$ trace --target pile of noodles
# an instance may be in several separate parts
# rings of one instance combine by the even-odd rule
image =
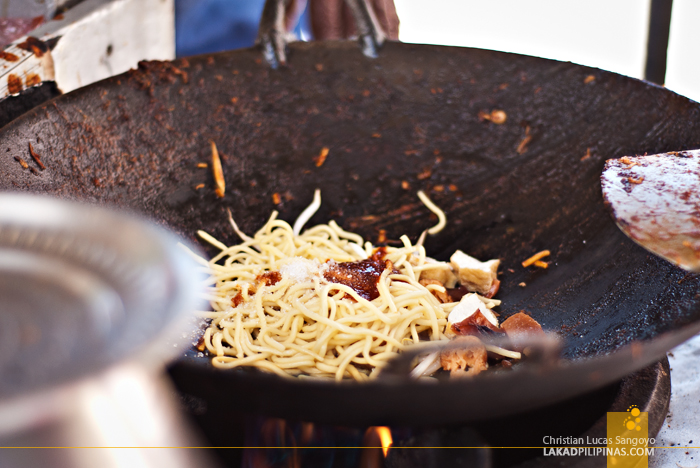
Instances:
[[[424,341],[449,339],[444,334],[449,313],[457,303],[440,303],[430,289],[445,289],[438,285],[423,286],[419,282],[421,272],[433,268],[445,268],[445,264],[427,261],[424,246],[412,244],[407,236],[401,236],[402,247],[386,247],[385,259],[393,263],[393,269],[384,269],[377,285],[379,296],[369,302],[348,286],[327,281],[322,274],[334,262],[351,262],[366,259],[375,252],[375,247],[360,236],[343,230],[334,221],[312,227],[299,234],[301,227],[320,204],[320,196],[317,191],[314,203],[302,214],[293,228],[274,212],[265,225],[251,238],[240,232],[231,218],[231,223],[244,242],[229,247],[200,230],[200,236],[222,251],[208,261],[200,259],[210,272],[209,298],[213,311],[200,313],[212,321],[204,333],[203,340],[215,366],[221,368],[251,366],[283,376],[365,380],[373,377],[397,352]],[[439,229],[444,225],[444,215],[421,192],[420,197],[440,218]],[[267,272],[279,272],[276,283],[268,285],[258,279]]]

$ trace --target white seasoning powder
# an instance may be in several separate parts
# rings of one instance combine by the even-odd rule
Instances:
[[[311,260],[300,257],[294,257],[280,267],[280,274],[294,283],[303,283],[313,281],[314,278],[320,276],[321,263],[316,259]]]

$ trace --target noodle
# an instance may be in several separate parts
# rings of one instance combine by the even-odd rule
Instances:
[[[320,193],[316,191],[313,203],[300,216],[293,228],[274,213],[252,238],[242,233],[230,216],[230,223],[243,242],[229,247],[202,230],[198,232],[201,238],[220,250],[207,264],[210,275],[208,296],[213,310],[202,314],[212,320],[203,336],[204,345],[212,357],[213,366],[221,368],[251,366],[286,377],[305,375],[317,378],[366,380],[375,377],[381,368],[407,346],[428,340],[449,340],[445,334],[449,313],[457,303],[441,303],[431,291],[447,292],[443,286],[432,284],[427,287],[420,283],[420,275],[427,271],[445,269],[444,264],[427,259],[423,245],[413,245],[407,236],[401,236],[402,247],[384,247],[377,249],[357,234],[345,231],[334,222],[311,227],[302,233],[298,233],[320,205]],[[344,262],[380,262],[383,269],[376,282],[376,297],[366,297],[362,292],[341,282],[330,281],[328,274]],[[439,223],[427,232],[436,233],[445,226],[445,215],[420,191],[422,201],[438,216]],[[483,298],[487,308],[497,305],[500,301]]]

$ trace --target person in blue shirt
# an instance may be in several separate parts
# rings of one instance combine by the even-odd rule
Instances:
[[[265,38],[258,35],[259,24],[266,7],[266,0],[176,0],[176,56],[186,56],[254,46],[256,40],[265,44]],[[357,35],[355,16],[358,7],[366,7],[379,25],[385,37],[394,40],[398,39],[399,20],[392,0],[267,0],[267,11],[274,12],[280,4],[285,6],[284,26],[286,31],[303,40],[317,39],[322,40],[346,39]]]

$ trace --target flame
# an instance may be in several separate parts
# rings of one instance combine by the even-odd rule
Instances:
[[[377,426],[375,429],[378,435],[381,442],[382,450],[385,458],[387,456],[389,449],[393,442],[391,431],[388,427],[381,426]]]

